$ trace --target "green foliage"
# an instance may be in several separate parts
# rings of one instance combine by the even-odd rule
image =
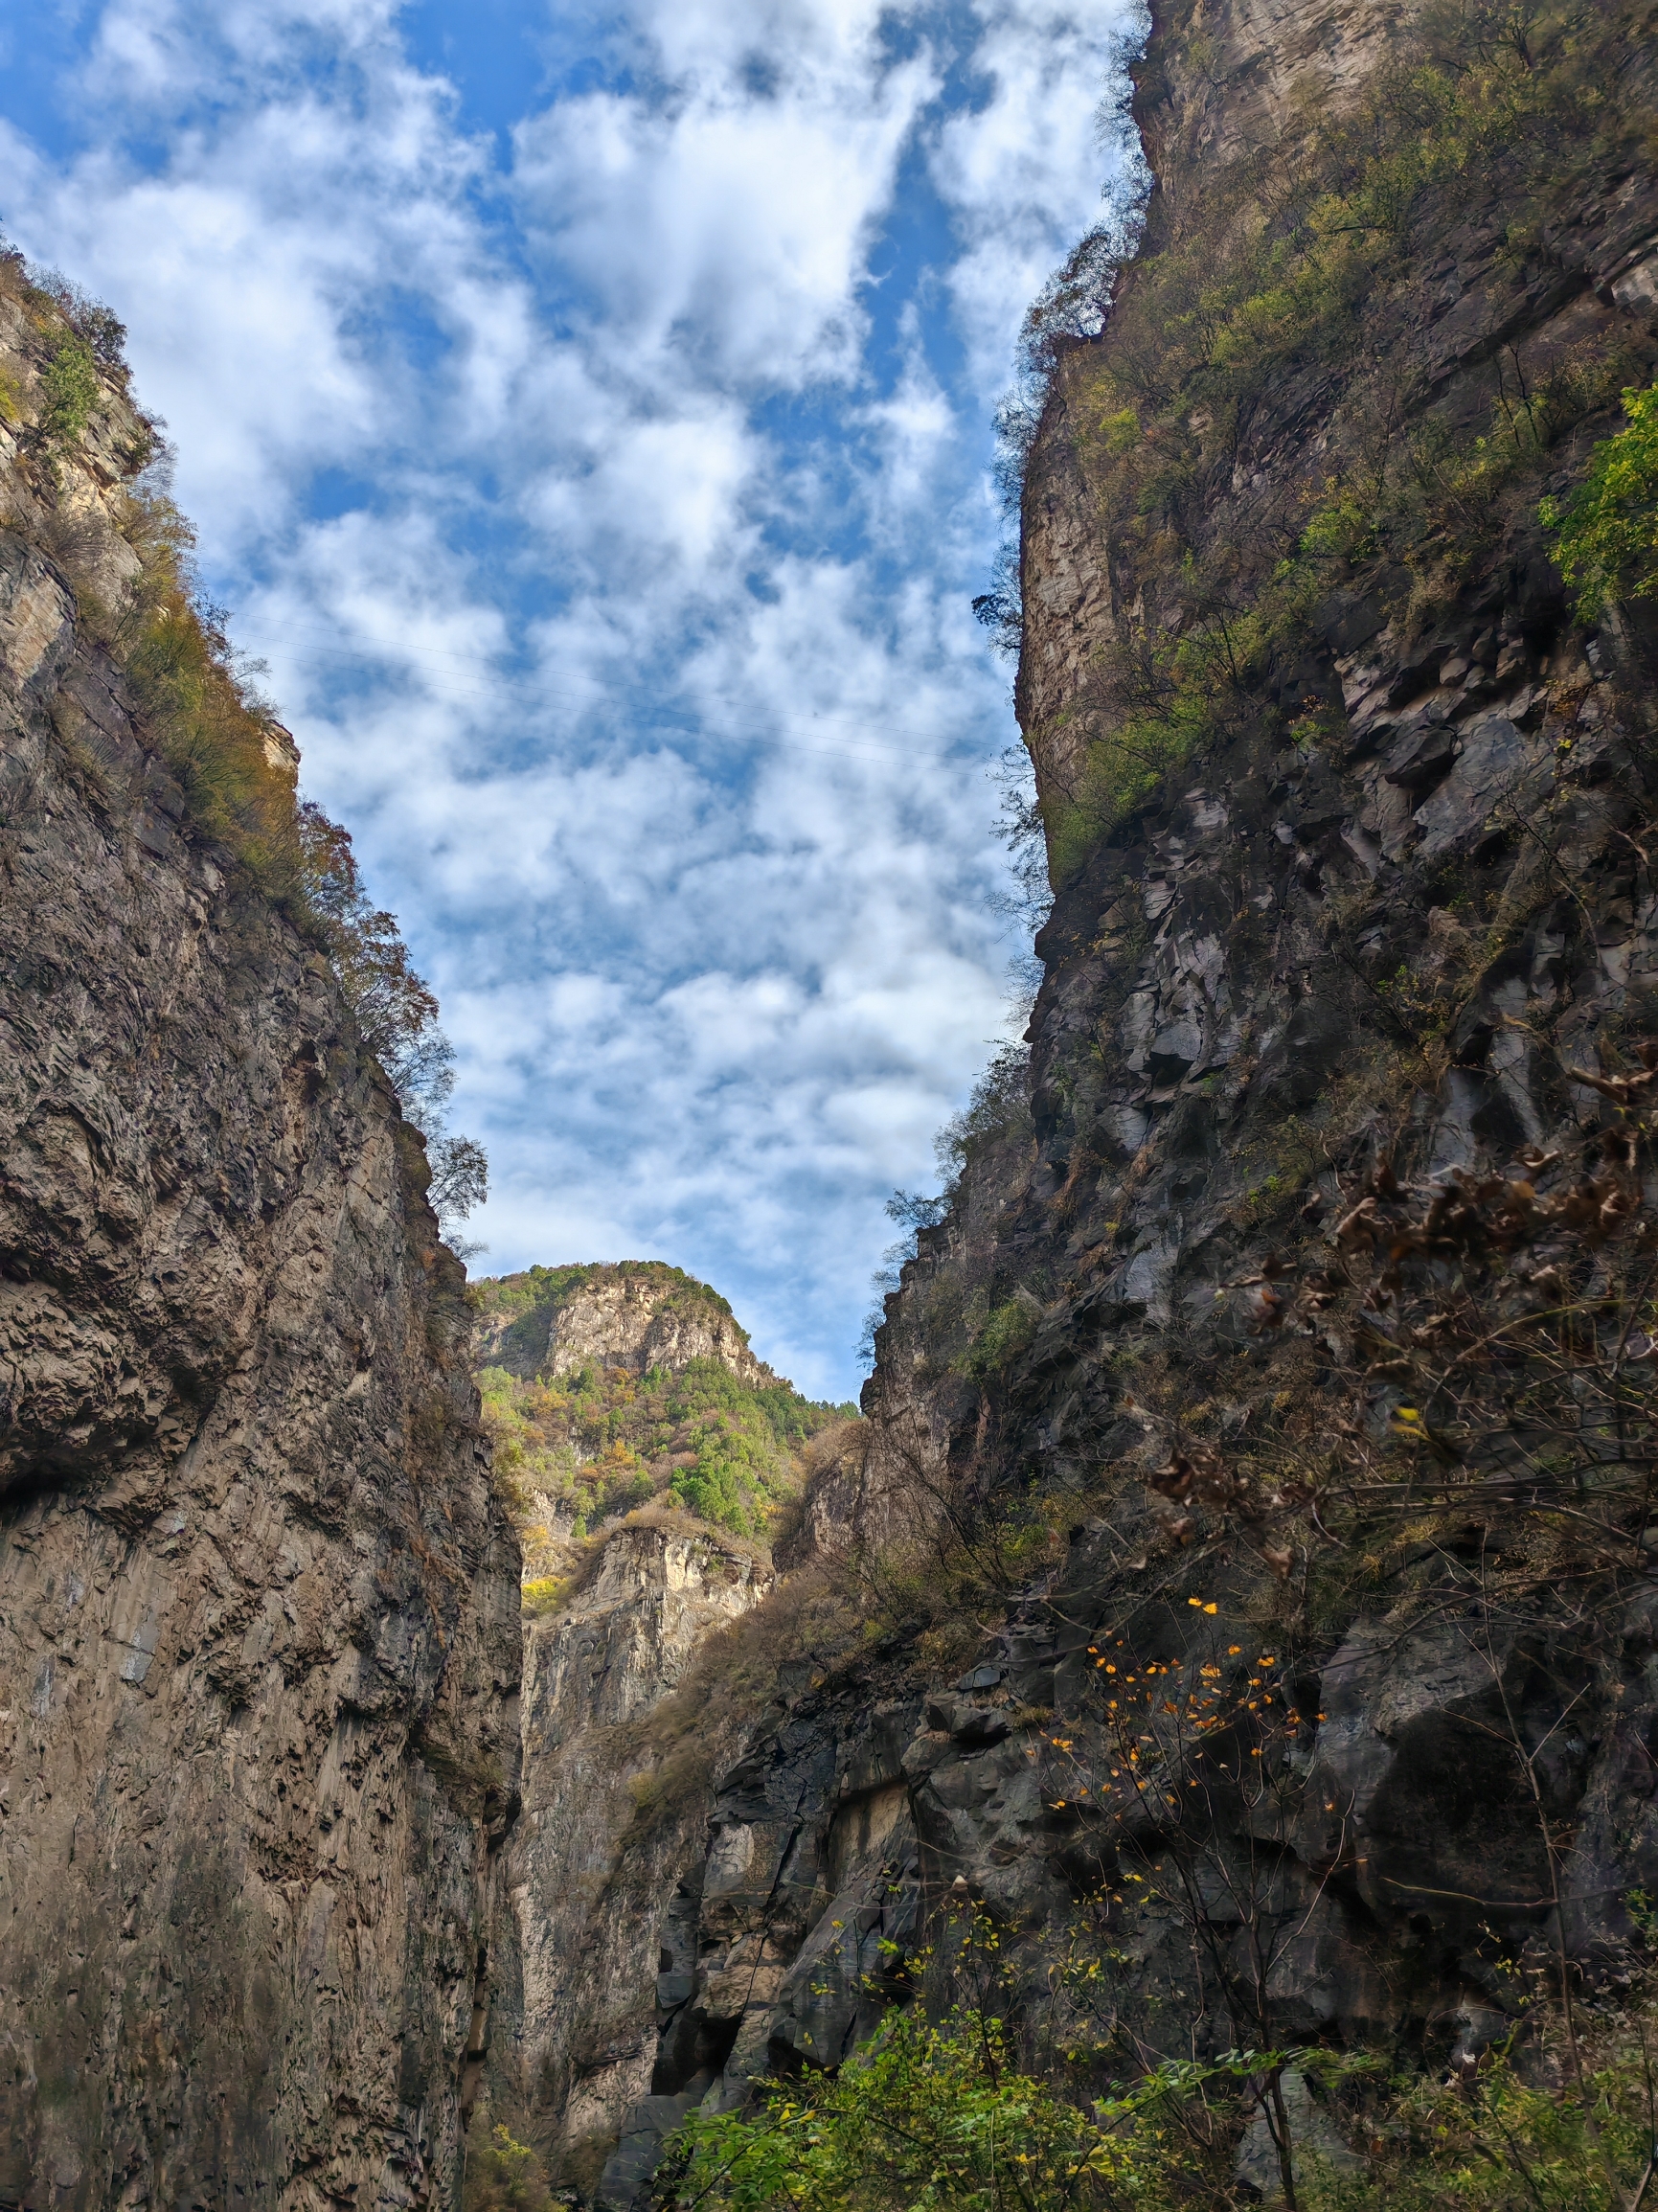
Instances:
[[[893,2012],[838,2075],[772,2086],[762,2111],[693,2117],[674,2142],[662,2200],[678,2207],[722,2206],[744,2212],[786,2206],[811,2212],[1067,2212],[1070,2207],[1155,2207],[1173,2201],[1192,2165],[1188,2145],[1172,2121],[1175,2109],[1218,2076],[1237,2077],[1261,2064],[1252,2058],[1229,2059],[1211,2068],[1174,2061],[1156,2067],[1132,2086],[1083,2104],[1020,2069],[1004,2021],[962,2009],[935,2026],[917,2012]]]
[[[644,1376],[589,1364],[556,1378],[526,1377],[497,1363],[485,1366],[477,1377],[498,1471],[522,1494],[537,1490],[574,1508],[583,1531],[660,1496],[712,1524],[749,1538],[762,1534],[775,1505],[792,1489],[795,1455],[810,1437],[848,1416],[850,1408],[806,1401],[780,1379],[756,1383],[739,1380],[717,1357],[690,1358],[680,1371],[655,1370]],[[534,1319],[545,1345],[549,1302],[559,1303],[597,1272],[592,1266],[545,1269],[480,1286],[485,1312],[514,1312],[527,1340]],[[728,1315],[726,1301],[677,1269],[660,1268],[672,1301],[707,1304]]]
[[[196,826],[230,848],[266,890],[280,897],[301,897],[304,868],[292,768],[273,731],[272,711],[239,669],[226,633],[225,615],[205,598],[193,568],[194,533],[168,498],[142,495],[127,502],[126,534],[141,563],[125,603],[112,622],[108,642],[125,672],[146,735],[180,781]]]
[[[981,1378],[1001,1371],[1032,1341],[1041,1311],[1033,1296],[1017,1294],[992,1309],[974,1340],[966,1364],[967,1371]]]
[[[499,1339],[499,1363],[526,1380],[535,1376],[546,1346],[551,1317],[575,1292],[603,1277],[619,1273],[648,1285],[655,1309],[685,1313],[713,1312],[732,1322],[745,1346],[748,1334],[736,1322],[729,1302],[709,1285],[664,1262],[574,1263],[553,1267],[538,1265],[514,1275],[486,1280],[476,1287],[483,1315],[509,1321]]]
[[[1627,2020],[1581,2088],[1550,2089],[1525,2077],[1510,2050],[1492,2052],[1470,2079],[1401,2079],[1379,2100],[1365,2085],[1380,2068],[1367,2053],[1234,2053],[1208,2066],[1168,2062],[1096,2099],[1017,2070],[1003,2021],[963,2009],[934,2027],[915,2013],[894,2013],[837,2076],[771,2084],[761,2110],[692,2118],[672,2144],[658,2201],[689,2211],[707,2204],[740,2212],[906,2212],[917,2205],[960,2212],[1064,2212],[1069,2206],[1139,2207],[1223,2202],[1223,2160],[1204,2155],[1204,2144],[1230,2140],[1286,2060],[1362,2099],[1346,2125],[1373,2146],[1360,2171],[1339,2172],[1306,2144],[1291,2143],[1300,2212],[1434,2212],[1452,2204],[1494,2212],[1629,2212],[1655,2151],[1652,2077],[1639,2024]],[[1182,2126],[1201,2097],[1204,2128]]]
[[[1368,2175],[1347,2178],[1323,2170],[1309,2177],[1305,2212],[1436,2212],[1450,2204],[1488,2212],[1626,2212],[1656,2148],[1649,2053],[1628,2034],[1581,2086],[1552,2091],[1524,2078],[1510,2051],[1492,2053],[1471,2082],[1446,2085],[1420,2079],[1399,2085],[1389,2116],[1387,2149]]]
[[[1565,582],[1573,587],[1578,615],[1585,624],[1599,620],[1609,604],[1624,599],[1649,599],[1658,594],[1658,383],[1643,392],[1631,389],[1623,394],[1627,426],[1595,447],[1586,480],[1569,502],[1544,501],[1542,521],[1556,532],[1556,558]]]
[[[91,346],[73,329],[64,329],[49,341],[47,362],[40,376],[45,403],[40,422],[41,433],[54,445],[66,445],[79,439],[99,395],[98,372]]]
[[[416,972],[392,913],[374,909],[364,890],[349,832],[329,819],[313,802],[299,808],[299,830],[307,903],[329,935],[333,963],[350,998],[363,1040],[390,1072],[404,1069],[420,1055],[431,1058],[438,1007],[435,995]]]
[[[125,389],[130,378],[125,356],[126,329],[111,308],[55,269],[29,265],[14,249],[0,250],[0,280],[16,285],[32,305],[56,310],[99,366]]]
[[[543,2164],[532,2147],[516,2142],[506,2126],[497,2124],[487,2140],[468,2144],[462,2212],[550,2212],[554,2201],[548,2188]]]
[[[488,1197],[488,1155],[475,1140],[447,1133],[445,1109],[454,1085],[454,1049],[438,1024],[438,999],[415,969],[393,914],[374,907],[362,883],[350,834],[309,801],[298,807],[297,827],[302,889],[307,915],[324,937],[332,965],[356,1019],[362,1042],[377,1059],[397,1090],[403,1113],[425,1136],[431,1174],[427,1197],[446,1234]]]
[[[974,1086],[967,1106],[948,1123],[935,1143],[936,1157],[947,1185],[946,1197],[953,1197],[975,1160],[995,1148],[1025,1143],[1032,1134],[1029,1051],[1023,1044],[1010,1044],[999,1050]]]

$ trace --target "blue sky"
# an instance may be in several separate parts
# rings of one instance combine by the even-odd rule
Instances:
[[[486,1139],[493,1167],[480,1270],[593,1258],[663,1257],[716,1283],[763,1354],[812,1394],[848,1395],[892,1187],[930,1188],[932,1141],[1008,1027],[1009,960],[992,763],[1013,736],[1008,676],[970,617],[1002,525],[988,466],[1023,310],[1119,183],[1122,155],[1096,125],[1125,0],[965,0],[887,8],[852,0],[617,0],[553,11],[506,0],[114,0],[104,7],[23,0],[0,18],[0,220],[22,248],[109,300],[125,322],[140,395],[168,421],[207,580],[303,746],[306,787],[352,830],[375,894],[397,912],[461,1055],[454,1125]]]

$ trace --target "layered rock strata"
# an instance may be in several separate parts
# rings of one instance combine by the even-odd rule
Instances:
[[[48,444],[34,422],[62,317],[16,285],[0,303],[0,356],[12,415],[0,443],[0,2204],[82,2208],[170,2203],[447,2205],[458,2201],[464,2114],[487,2037],[498,1854],[516,1796],[518,1552],[476,1422],[463,1268],[438,1242],[422,1149],[356,1034],[325,957],[232,856],[200,834],[102,636],[138,567],[122,481],[147,444],[115,378],[103,375],[84,431]]]

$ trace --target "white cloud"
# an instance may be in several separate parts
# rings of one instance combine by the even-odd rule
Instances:
[[[85,145],[48,154],[17,113],[0,124],[19,239],[110,299],[128,324],[140,391],[169,418],[206,557],[303,741],[309,785],[352,824],[376,893],[398,910],[463,1056],[462,1116],[490,1142],[496,1191],[482,1227],[499,1265],[642,1252],[704,1271],[732,1296],[764,1352],[809,1388],[843,1394],[890,1185],[926,1178],[934,1130],[960,1100],[1000,1023],[1007,947],[985,898],[996,872],[987,761],[1009,737],[1005,672],[988,662],[965,603],[982,580],[996,521],[983,483],[988,414],[1028,299],[1099,207],[1094,115],[1119,1],[990,0],[889,12],[874,0],[775,0],[754,7],[639,0],[547,21],[550,81],[579,59],[586,70],[494,138],[464,122],[464,90],[410,46],[397,9],[357,0],[116,0],[89,18],[75,105]]]

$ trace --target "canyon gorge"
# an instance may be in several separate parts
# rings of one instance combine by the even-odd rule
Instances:
[[[1132,95],[1151,187],[1138,215],[1086,241],[1032,312],[1016,595],[1002,597],[1051,906],[1025,1046],[1001,1054],[950,1130],[857,1407],[808,1403],[761,1360],[718,1292],[658,1263],[551,1266],[468,1287],[427,1201],[428,1157],[365,1035],[305,875],[287,733],[236,690],[182,587],[177,517],[143,487],[154,439],[88,313],[5,262],[0,289],[0,2206],[488,2204],[489,2144],[514,2144],[565,2200],[627,2211],[675,2184],[675,2133],[840,2065],[890,2018],[972,2004],[985,1957],[1018,2047],[1061,2052],[1079,2106],[1161,2063],[1275,2052],[1190,2153],[1189,2202],[1273,2197],[1404,2154],[1372,2079],[1319,2064],[1371,2052],[1397,2077],[1468,2084],[1498,2051],[1552,2092],[1646,1975],[1658,1878],[1658,1182],[1649,1127],[1658,1090],[1657,433],[1640,411],[1658,366],[1658,10],[1362,0],[1156,0]]]

